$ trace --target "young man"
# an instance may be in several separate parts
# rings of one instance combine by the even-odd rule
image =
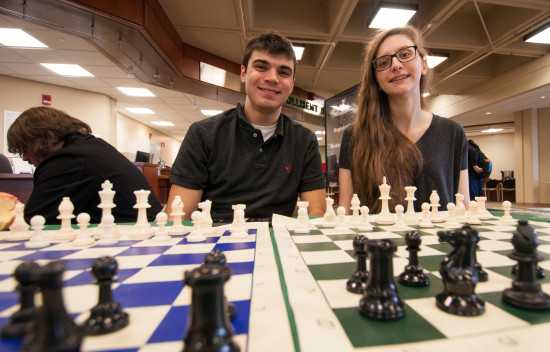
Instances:
[[[273,33],[267,33],[252,38],[247,45],[241,67],[241,81],[245,84],[246,96],[244,107],[239,104],[235,108],[193,124],[186,135],[173,166],[170,179],[172,184],[166,213],[171,213],[171,205],[176,195],[180,195],[184,205],[185,218],[190,219],[191,213],[196,210],[200,201],[212,200],[211,214],[213,219],[229,222],[233,217],[232,204],[246,204],[245,217],[254,219],[269,220],[274,213],[290,216],[294,210],[298,196],[309,203],[309,215],[322,216],[325,211],[325,181],[316,137],[313,132],[296,123],[280,112],[294,86],[296,60],[291,42],[283,36]]]

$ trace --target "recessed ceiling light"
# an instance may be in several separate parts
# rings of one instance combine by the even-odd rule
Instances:
[[[503,131],[503,129],[501,128],[488,128],[490,129],[483,130],[480,132],[487,133],[491,133]]]
[[[305,49],[305,45],[301,44],[294,44],[293,47],[295,54],[297,60],[301,60],[302,56]]]
[[[486,112],[486,115],[491,115],[493,113],[491,112]]]
[[[540,96],[539,98],[541,99],[545,99],[547,97],[545,96]]]
[[[152,121],[151,123],[158,126],[175,126],[174,124],[168,121]]]
[[[155,96],[152,92],[145,88],[141,88],[123,87],[118,87],[116,88],[128,96],[149,97],[153,97]]]
[[[315,134],[321,135],[325,135],[325,131],[323,130],[317,130],[319,131],[315,131]]]
[[[406,25],[410,19],[418,10],[418,5],[412,4],[395,3],[380,1],[373,12],[374,15],[368,23],[368,28],[378,28],[387,29]]]
[[[427,97],[431,95],[429,92],[426,92],[422,94],[423,97]]]
[[[219,114],[223,112],[222,110],[200,110],[203,115],[208,116],[213,116]]]
[[[14,28],[0,28],[0,44],[9,47],[35,48],[47,48],[47,46],[22,30]]]
[[[427,58],[427,64],[429,68],[433,68],[440,64],[444,61],[448,59],[448,56],[432,55],[428,55]]]
[[[127,108],[125,109],[133,113],[138,114],[155,114],[153,111],[148,108]]]
[[[550,44],[550,22],[549,22],[544,25],[524,36],[523,39],[525,42],[538,43],[546,44]]]
[[[81,77],[93,77],[95,76],[80,66],[73,64],[59,64],[43,63],[39,63],[44,67],[52,71],[57,74],[64,76]]]

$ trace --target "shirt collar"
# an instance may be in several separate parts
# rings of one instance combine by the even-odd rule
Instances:
[[[236,109],[238,118],[243,121],[246,125],[253,129],[255,129],[253,127],[246,116],[244,110],[244,106],[239,103],[237,103],[237,107]],[[275,137],[279,135],[283,136],[284,134],[284,122],[285,116],[281,113],[277,123],[277,126],[275,131],[272,137]]]

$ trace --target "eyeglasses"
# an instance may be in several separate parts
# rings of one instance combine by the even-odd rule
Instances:
[[[385,55],[377,58],[372,61],[372,64],[375,70],[379,72],[386,70],[391,66],[394,56],[402,63],[409,62],[413,60],[416,56],[417,48],[416,46],[411,46],[399,50],[395,54],[391,55]]]

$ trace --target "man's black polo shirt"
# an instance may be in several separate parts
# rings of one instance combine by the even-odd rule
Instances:
[[[170,181],[175,184],[190,189],[203,190],[202,200],[212,200],[211,214],[214,219],[232,220],[233,216],[232,204],[246,204],[245,215],[250,218],[271,218],[273,213],[291,216],[294,210],[298,193],[325,188],[324,174],[316,136],[313,132],[282,114],[279,119],[274,135],[264,142],[261,132],[253,127],[245,116],[243,107],[238,103],[236,108],[192,124],[181,146],[173,166]]]

